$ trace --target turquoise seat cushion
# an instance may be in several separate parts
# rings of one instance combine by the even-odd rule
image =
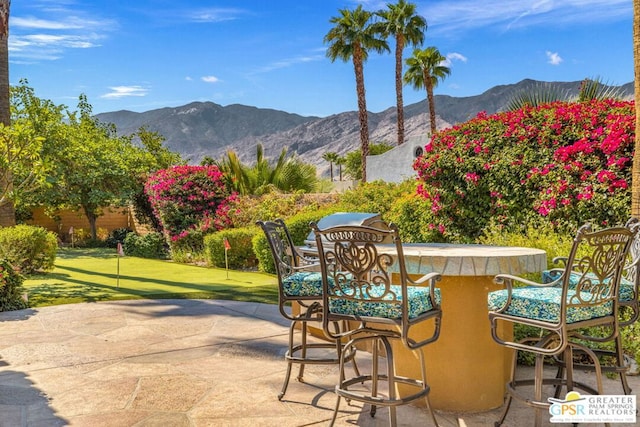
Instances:
[[[376,317],[390,319],[397,319],[401,318],[402,314],[401,306],[396,303],[382,301],[350,300],[338,298],[334,298],[329,301],[329,311],[334,314],[349,315],[360,317]],[[429,287],[408,286],[407,291],[408,315],[410,319],[417,317],[422,314],[433,309],[429,296]],[[394,299],[392,295],[387,295],[385,299],[396,301],[402,299],[401,285],[391,285],[390,290],[397,295],[397,300]],[[384,285],[371,285],[371,292],[374,296],[377,288],[380,296],[384,290]],[[440,289],[435,288],[434,292],[435,296],[436,304],[440,306],[441,298]]]
[[[634,284],[630,281],[623,278],[620,283],[619,290],[619,302],[630,302],[634,300]],[[542,274],[542,279],[543,283],[550,283],[559,278],[561,274],[561,270],[545,270]],[[569,286],[574,289],[577,285],[579,280],[579,273],[572,272],[569,279]],[[588,277],[594,277],[594,274],[587,274]]]
[[[560,314],[562,290],[560,287],[549,287],[545,288],[533,287],[524,287],[512,289],[512,298],[511,303],[504,313],[514,316],[543,321],[554,323],[558,323],[560,319]],[[610,315],[612,310],[612,301],[604,304],[585,307],[567,307],[567,323],[573,323]],[[488,305],[489,311],[499,311],[506,303],[508,290],[504,289],[488,293]],[[567,296],[568,301],[577,293],[573,290],[569,290]],[[591,294],[587,292],[582,292],[583,300],[589,300]]]
[[[313,296],[322,297],[322,274],[319,272],[296,272],[282,280],[283,293],[287,296]]]

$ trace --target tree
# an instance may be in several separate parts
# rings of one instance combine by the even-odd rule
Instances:
[[[399,0],[396,4],[389,3],[386,10],[381,10],[375,13],[383,20],[376,25],[385,38],[391,35],[395,37],[395,80],[397,112],[397,144],[401,145],[404,141],[403,85],[403,76],[402,72],[403,64],[403,52],[406,45],[412,45],[417,46],[423,43],[427,26],[427,22],[423,17],[416,14],[416,5],[403,0]]]
[[[339,181],[343,181],[343,164],[344,166],[346,160],[344,156],[338,156],[335,161],[335,164],[338,165],[339,171]]]
[[[408,68],[404,76],[405,83],[412,84],[415,89],[426,88],[430,117],[430,123],[431,135],[435,134],[437,130],[436,125],[436,118],[434,96],[433,92],[439,81],[442,80],[451,73],[451,69],[444,64],[445,58],[436,47],[432,46],[422,50],[416,48],[413,52],[413,56],[405,60]]]
[[[324,36],[324,42],[329,44],[327,55],[333,63],[337,58],[347,62],[352,59],[355,74],[358,103],[358,112],[360,125],[361,159],[363,172],[361,181],[366,182],[366,157],[369,153],[369,142],[368,119],[364,79],[364,63],[368,58],[368,51],[373,50],[379,53],[389,50],[387,42],[379,37],[375,30],[370,24],[372,13],[364,10],[361,4],[355,10],[339,9],[340,16],[331,18],[330,23],[336,25]]]
[[[359,150],[358,150],[347,153],[343,159],[342,157],[345,167],[345,173],[353,179],[361,179],[361,177],[365,172],[364,168],[367,166],[362,164],[362,156]],[[393,145],[383,142],[381,143],[372,143],[370,147],[370,155],[377,155],[382,154],[392,149]]]
[[[0,124],[5,127],[11,126],[10,103],[8,48],[9,26],[10,0],[0,0]],[[12,176],[9,169],[4,164],[0,172],[0,187],[1,191],[0,204],[0,225],[15,225],[15,216],[14,207],[10,197],[4,197],[12,193]]]
[[[339,155],[335,152],[328,152],[323,154],[322,158],[330,163],[330,176],[332,183],[334,179],[333,168],[333,164],[337,162]]]

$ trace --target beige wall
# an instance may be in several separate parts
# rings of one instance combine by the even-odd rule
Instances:
[[[88,221],[82,211],[61,211],[57,213],[57,219],[52,218],[45,213],[44,208],[37,208],[32,211],[33,215],[33,219],[26,221],[27,224],[40,226],[54,232],[59,234],[64,241],[69,232],[70,227],[73,227],[75,233],[78,233],[80,229],[84,230],[88,233],[90,228]],[[99,217],[96,222],[96,228],[106,230],[107,233],[115,229],[128,227],[135,231],[135,227],[133,218],[129,208],[107,208],[103,210],[103,215]]]

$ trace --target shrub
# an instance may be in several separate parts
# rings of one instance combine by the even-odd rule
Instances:
[[[221,268],[225,268],[225,246],[224,241],[226,238],[231,248],[227,252],[228,267],[232,269],[248,269],[255,268],[257,261],[252,245],[252,239],[259,229],[255,227],[248,227],[224,230],[205,236],[204,241],[206,258],[210,266]]]
[[[123,243],[127,235],[133,231],[129,228],[123,227],[125,228],[118,228],[111,231],[105,241],[106,246],[112,248],[116,248],[118,243]]]
[[[143,236],[140,236],[133,232],[126,234],[124,241],[123,249],[126,255],[155,259],[164,259],[168,257],[168,253],[164,236],[160,233],[150,233]]]
[[[335,206],[312,212],[303,212],[285,220],[285,222],[295,245],[302,246],[310,231],[309,222],[317,221],[323,217],[336,212],[340,210]],[[274,274],[276,273],[272,255],[266,237],[261,230],[254,237],[252,241],[253,250],[258,261],[258,270]]]
[[[344,211],[353,212],[362,212],[379,213],[383,215],[383,219],[386,219],[384,215],[386,212],[390,211],[397,199],[407,194],[415,193],[416,187],[415,182],[411,180],[407,180],[400,183],[390,183],[379,180],[371,182],[361,183],[354,189],[346,191],[340,198],[340,209]]]
[[[587,102],[557,102],[488,116],[482,113],[472,120],[436,134],[425,148],[425,154],[416,160],[414,165],[420,180],[419,193],[432,202],[431,210],[434,215],[434,227],[450,240],[478,237],[491,220],[512,226],[542,219],[559,227],[591,221],[598,225],[624,223],[629,212],[631,167],[633,150],[635,113],[632,102],[594,100]]]
[[[57,238],[55,234],[41,227],[26,225],[18,225],[10,227],[0,228],[0,257],[8,261],[17,270],[23,274],[31,274],[40,270],[49,270],[53,268],[55,260],[57,248]]]
[[[234,197],[226,186],[224,176],[217,166],[198,166],[180,165],[168,169],[160,170],[150,177],[145,185],[145,192],[148,196],[155,214],[162,225],[163,230],[172,244],[184,239],[189,241],[184,244],[188,246],[201,244],[202,233],[218,230],[230,225],[229,212],[229,203]]]
[[[10,262],[4,259],[0,259],[0,311],[18,310],[28,307],[27,299],[23,297],[23,293],[22,284],[25,278],[16,272]]]

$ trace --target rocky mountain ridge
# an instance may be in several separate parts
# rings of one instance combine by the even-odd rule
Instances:
[[[357,111],[351,111],[324,117],[307,117],[271,109],[264,109],[236,104],[223,106],[210,102],[194,102],[180,107],[158,109],[140,113],[125,111],[108,112],[95,115],[100,121],[114,124],[121,135],[126,135],[136,132],[141,126],[165,136],[167,148],[179,153],[191,163],[198,163],[205,155],[217,159],[222,158],[228,150],[234,150],[242,160],[249,163],[255,159],[257,144],[262,144],[267,157],[277,158],[283,147],[288,147],[289,153],[295,153],[304,161],[316,165],[320,173],[325,173],[328,166],[321,155],[330,151],[342,155],[359,148],[359,124]],[[435,95],[437,127],[441,129],[470,119],[482,111],[492,114],[504,109],[515,94],[545,85],[560,93],[577,94],[582,82],[543,82],[527,79],[515,84],[496,86],[479,95],[467,97],[454,97],[446,95]],[[378,113],[369,113],[370,142],[396,143],[396,110],[394,106]],[[405,140],[417,138],[427,139],[429,133],[427,101],[405,105]],[[632,97],[634,88],[633,81],[618,88],[627,96]]]

